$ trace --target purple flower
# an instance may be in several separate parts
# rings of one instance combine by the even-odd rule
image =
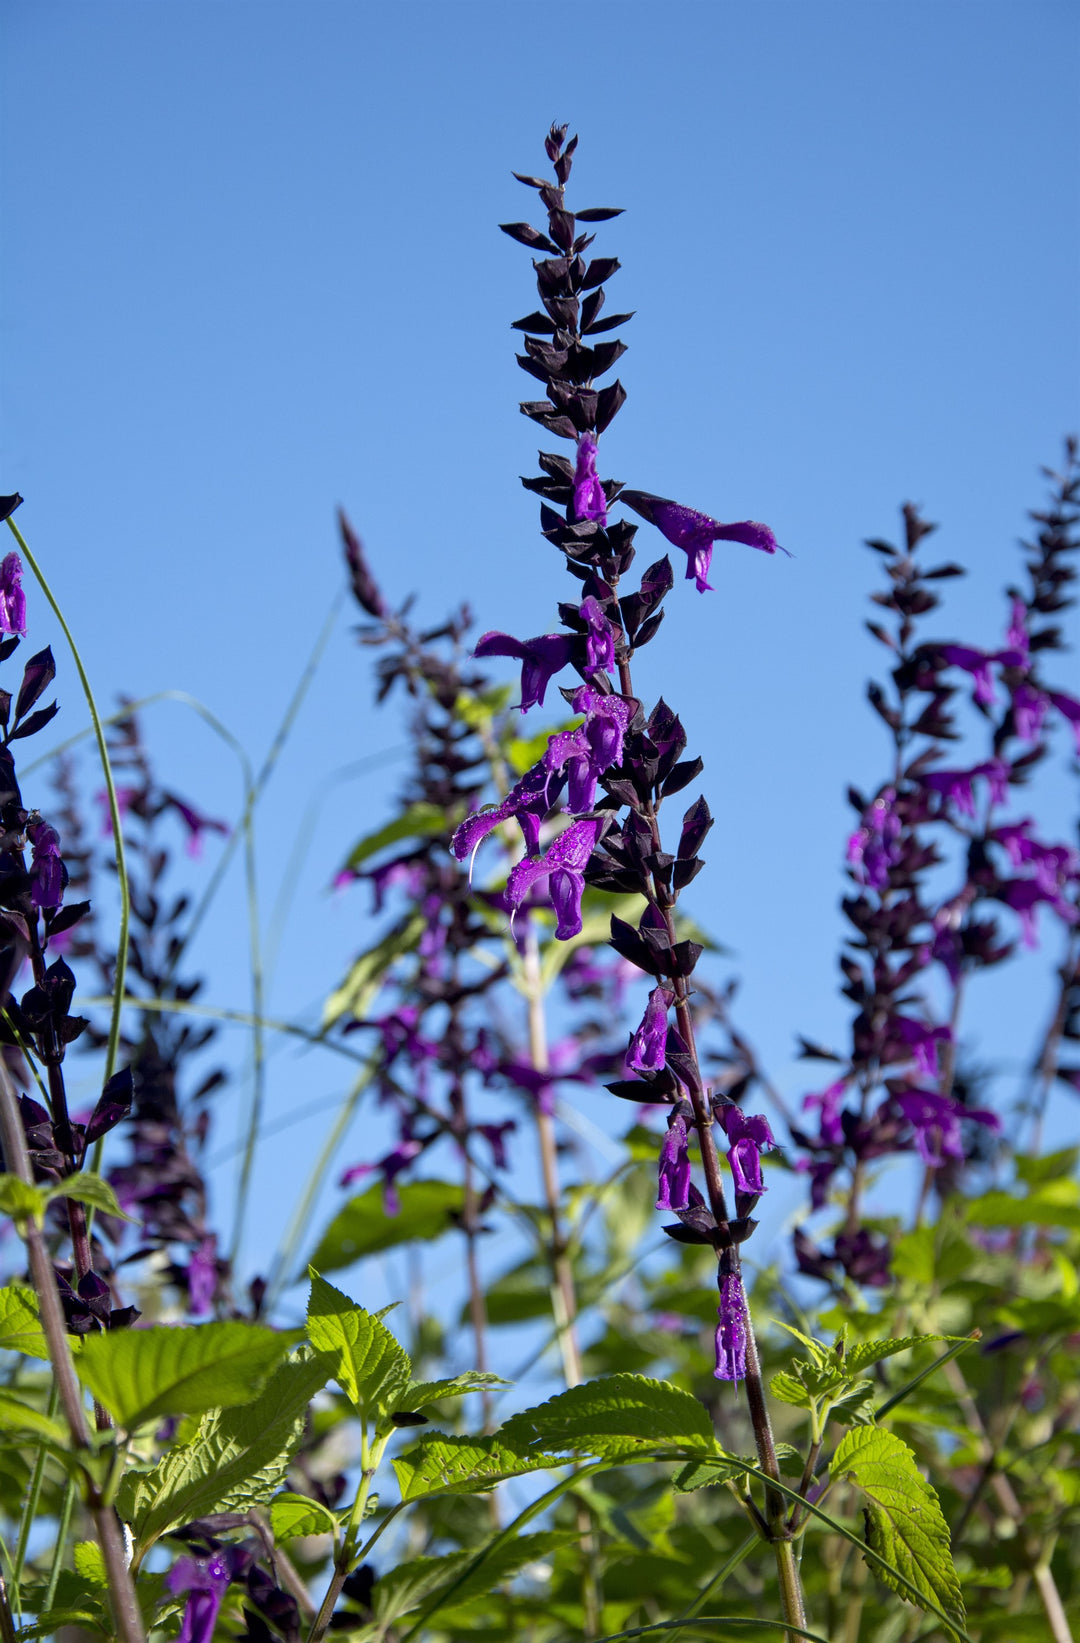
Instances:
[[[930,1028],[915,1020],[901,1016],[894,1019],[891,1025],[902,1044],[910,1050],[918,1070],[928,1078],[937,1078],[939,1071],[937,1044],[952,1042],[952,1033],[947,1026]]]
[[[840,1114],[848,1080],[842,1079],[835,1082],[822,1092],[805,1095],[802,1103],[804,1110],[820,1108],[820,1133],[823,1141],[830,1146],[843,1145],[844,1137]]]
[[[972,674],[974,681],[974,701],[987,707],[994,702],[995,697],[990,664],[994,658],[984,651],[959,645],[946,644],[940,647],[941,658],[947,664],[959,667]]]
[[[1000,1119],[991,1111],[967,1108],[957,1101],[931,1091],[912,1090],[896,1097],[897,1106],[914,1129],[916,1145],[920,1155],[929,1168],[940,1168],[948,1158],[962,1163],[965,1156],[962,1139],[961,1120],[971,1120],[984,1125],[996,1133],[1001,1129]]]
[[[1041,902],[1050,905],[1067,924],[1075,924],[1080,916],[1080,911],[1055,889],[1049,889],[1036,878],[1010,880],[997,891],[1000,899],[1017,913],[1021,921],[1022,939],[1025,947],[1032,949],[1038,946],[1036,919],[1036,909]]]
[[[26,603],[22,585],[22,563],[17,553],[12,552],[5,557],[0,565],[0,632],[25,635],[26,629]]]
[[[174,1595],[189,1593],[177,1643],[210,1643],[225,1591],[231,1579],[231,1571],[223,1556],[216,1554],[210,1557],[180,1558],[166,1576],[166,1584]]]
[[[718,1322],[715,1337],[716,1366],[714,1372],[715,1378],[736,1383],[746,1375],[747,1319],[745,1299],[741,1277],[738,1273],[728,1273],[720,1281],[720,1300],[718,1310]]]
[[[561,940],[567,940],[579,934],[582,928],[581,903],[584,887],[584,871],[604,824],[601,818],[588,818],[573,824],[557,838],[543,857],[526,857],[514,867],[508,878],[505,895],[506,902],[512,913],[519,909],[535,882],[541,877],[549,876],[549,893],[557,918],[556,937]]]
[[[605,492],[596,471],[596,457],[598,449],[595,439],[590,434],[584,434],[578,444],[576,468],[574,477],[573,500],[574,513],[578,521],[589,520],[594,521],[604,528],[607,523],[607,505]]]
[[[216,1237],[211,1233],[197,1245],[190,1258],[187,1270],[188,1302],[190,1314],[201,1317],[210,1311],[217,1290],[218,1272],[216,1252]]]
[[[196,858],[201,854],[203,834],[208,831],[214,831],[228,837],[230,830],[226,823],[205,816],[172,793],[164,793],[165,805],[174,809],[188,830],[186,849],[189,856]]]
[[[759,1195],[766,1190],[761,1171],[760,1152],[776,1145],[766,1118],[756,1115],[745,1115],[735,1104],[721,1108],[720,1121],[732,1145],[727,1154],[736,1192]]]
[[[625,733],[636,710],[629,700],[617,695],[604,695],[583,686],[573,697],[574,710],[585,714],[585,722],[575,730],[557,733],[550,738],[542,762],[544,768],[554,774],[568,773],[567,807],[573,814],[590,810],[594,804],[597,780],[607,769],[622,762]]]
[[[394,1149],[375,1164],[362,1164],[353,1166],[342,1175],[339,1184],[344,1187],[376,1169],[383,1175],[383,1204],[385,1214],[390,1217],[399,1215],[401,1206],[395,1183],[396,1179],[423,1150],[421,1142],[406,1137]]]
[[[715,540],[738,542],[773,555],[780,548],[772,531],[765,525],[752,521],[724,524],[704,514],[665,498],[641,491],[623,490],[619,499],[657,527],[669,542],[685,551],[688,557],[686,579],[694,578],[699,592],[711,590],[707,581]]]
[[[27,835],[32,845],[32,860],[30,872],[30,891],[32,904],[39,909],[53,911],[60,907],[67,878],[67,872],[61,859],[59,834],[47,823],[43,821],[28,828]]]
[[[674,997],[673,990],[661,983],[650,994],[642,1020],[632,1037],[626,1059],[626,1069],[636,1071],[660,1071],[666,1066],[667,1013]]]
[[[975,815],[974,778],[982,776],[988,780],[991,805],[1006,803],[1011,767],[999,758],[993,758],[967,770],[939,770],[919,777],[921,785],[939,793],[946,803],[954,803],[960,813],[973,819]]]
[[[655,1208],[675,1212],[688,1209],[691,1175],[686,1120],[677,1111],[671,1118],[661,1146],[659,1158],[659,1194]]]
[[[585,672],[612,671],[615,667],[615,628],[603,611],[598,600],[591,595],[582,600],[580,614],[587,624]]]
[[[547,687],[553,676],[571,661],[573,642],[571,636],[564,634],[547,634],[525,641],[519,641],[504,633],[492,631],[483,635],[477,644],[474,653],[477,657],[508,656],[522,660],[521,685],[521,712],[525,712],[534,705],[543,705]]]
[[[1012,693],[1012,703],[1016,736],[1031,744],[1037,741],[1050,704],[1046,695],[1022,682]]]
[[[1006,645],[1012,650],[1019,652],[1022,660],[1018,665],[1022,665],[1027,660],[1030,643],[1027,627],[1027,607],[1021,598],[1014,596],[1011,602],[1010,624],[1006,636]]]
[[[1064,693],[1050,691],[1048,695],[1051,703],[1070,723],[1074,734],[1077,754],[1080,757],[1080,701]]]
[[[1033,866],[1035,881],[1049,898],[1057,896],[1069,880],[1076,878],[1080,868],[1080,854],[1066,845],[1047,846],[1030,836],[1034,822],[1028,817],[1019,822],[996,828],[989,836],[1004,846],[1014,866]]]
[[[451,841],[450,850],[460,862],[472,855],[484,838],[497,827],[509,820],[516,819],[521,827],[529,856],[536,855],[539,849],[539,835],[541,823],[558,796],[563,784],[561,779],[553,780],[554,770],[545,764],[539,764],[526,773],[499,805],[473,814],[458,827]]]
[[[516,1121],[511,1119],[496,1123],[481,1123],[474,1126],[475,1130],[485,1138],[491,1149],[494,1169],[507,1169],[508,1159],[504,1136],[516,1129]]]
[[[896,797],[895,789],[889,786],[863,812],[861,827],[848,839],[847,860],[857,882],[880,893],[888,887],[890,869],[897,865],[902,855],[899,845],[902,823],[891,809]]]

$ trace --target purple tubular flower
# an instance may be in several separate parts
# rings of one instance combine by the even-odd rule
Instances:
[[[580,612],[588,627],[586,643],[586,672],[611,671],[615,669],[615,628],[605,614],[596,598],[590,595],[582,601]]]
[[[1015,730],[1018,737],[1029,744],[1037,741],[1050,704],[1047,696],[1023,682],[1013,691],[1012,702]]]
[[[26,635],[26,602],[22,584],[22,563],[17,553],[13,552],[5,556],[0,567],[0,633]]]
[[[952,666],[957,666],[970,673],[974,680],[974,700],[985,707],[993,704],[995,696],[990,664],[993,658],[987,653],[977,649],[960,645],[947,644],[940,647],[942,660]]]
[[[573,699],[574,710],[585,714],[585,723],[574,731],[560,732],[551,737],[542,761],[544,768],[555,774],[568,773],[567,809],[576,814],[593,808],[598,776],[622,761],[625,733],[633,716],[634,709],[628,700],[616,695],[603,695],[584,686],[576,692]]]
[[[802,1103],[804,1110],[820,1108],[820,1132],[822,1140],[829,1146],[843,1145],[844,1136],[840,1113],[848,1079],[840,1079],[820,1093],[812,1093],[805,1096]]]
[[[745,1377],[746,1369],[747,1319],[745,1299],[741,1277],[736,1273],[728,1273],[720,1280],[720,1301],[718,1311],[718,1323],[715,1336],[716,1366],[714,1372],[715,1378],[736,1383]]]
[[[474,813],[459,826],[451,841],[451,852],[460,862],[472,855],[485,836],[506,821],[516,819],[521,827],[530,856],[538,853],[540,824],[561,791],[562,779],[554,780],[554,769],[545,763],[533,767],[514,787],[498,806]]]
[[[30,874],[32,904],[39,909],[53,911],[60,907],[67,876],[60,854],[59,834],[47,823],[42,821],[27,829],[27,835],[32,845],[32,860]]]
[[[704,514],[665,498],[641,491],[624,490],[619,498],[660,530],[667,540],[687,553],[688,559],[686,578],[695,580],[699,592],[711,590],[707,578],[711,564],[714,542],[719,540],[737,542],[770,554],[788,551],[779,547],[773,532],[765,525],[752,521],[724,524]]]
[[[534,705],[543,705],[547,687],[552,677],[570,662],[572,651],[572,638],[565,634],[546,634],[527,641],[519,641],[504,633],[492,631],[483,635],[477,644],[474,653],[477,657],[508,656],[522,660],[520,711],[525,712]]]
[[[1018,879],[1007,882],[998,892],[1000,899],[1017,913],[1020,919],[1024,946],[1032,950],[1038,946],[1036,919],[1036,909],[1040,903],[1047,903],[1068,924],[1075,924],[1080,916],[1076,907],[1068,901],[1054,888],[1049,888],[1036,877],[1029,879]]]
[[[938,1055],[938,1044],[951,1042],[952,1034],[947,1025],[929,1029],[922,1023],[907,1017],[896,1017],[892,1024],[900,1041],[910,1050],[916,1065],[921,1073],[930,1078],[936,1078],[939,1072]]]
[[[1027,608],[1023,600],[1014,596],[1011,602],[1010,623],[1006,636],[1006,646],[1020,653],[1021,661],[1018,665],[1023,665],[1026,661],[1029,653],[1030,641],[1027,629]]]
[[[1000,1131],[1001,1125],[997,1115],[987,1110],[971,1109],[948,1097],[930,1091],[912,1090],[895,1098],[904,1118],[913,1126],[917,1149],[925,1164],[935,1169],[943,1166],[948,1158],[962,1163],[965,1156],[960,1122],[965,1119],[980,1123],[996,1133]]]
[[[575,517],[580,521],[593,520],[603,528],[607,525],[607,504],[605,492],[596,470],[597,443],[590,434],[584,434],[578,444],[576,468],[574,477],[573,502]]]
[[[508,878],[505,895],[507,905],[514,913],[519,909],[535,882],[541,877],[549,876],[549,893],[557,918],[556,937],[566,941],[581,932],[581,902],[584,889],[584,871],[604,823],[600,818],[587,818],[573,824],[556,839],[544,856],[525,858],[514,867]]]
[[[891,809],[896,797],[895,789],[889,786],[864,810],[860,828],[849,837],[847,848],[847,860],[857,882],[880,893],[888,887],[890,869],[897,865],[903,854],[898,844],[902,831],[902,823]]]
[[[655,1207],[659,1210],[681,1211],[688,1208],[691,1175],[686,1122],[682,1115],[676,1112],[671,1119],[662,1142],[659,1158],[659,1195]]]
[[[189,1310],[192,1316],[206,1315],[211,1309],[217,1288],[218,1274],[215,1236],[211,1234],[204,1238],[195,1248],[188,1263],[187,1276]]]
[[[230,1568],[222,1556],[215,1555],[208,1558],[180,1558],[168,1574],[165,1581],[174,1596],[184,1592],[189,1594],[177,1643],[210,1643],[225,1591],[231,1579]]]
[[[1058,692],[1049,692],[1048,696],[1051,703],[1070,723],[1074,736],[1077,754],[1080,757],[1080,701],[1064,693]]]
[[[669,1009],[674,997],[673,990],[661,983],[650,994],[642,1020],[632,1037],[626,1060],[626,1069],[636,1071],[660,1071],[666,1066],[666,1045]]]
[[[732,1145],[727,1154],[736,1192],[759,1195],[766,1190],[761,1171],[760,1152],[776,1146],[768,1121],[759,1115],[745,1115],[737,1106],[731,1105],[721,1109],[720,1121]]]

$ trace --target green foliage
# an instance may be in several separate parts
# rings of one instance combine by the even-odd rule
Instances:
[[[14,1174],[0,1174],[0,1213],[11,1218],[19,1227],[31,1218],[41,1219],[47,1202],[47,1194],[43,1189],[30,1185]]]
[[[17,1352],[39,1359],[48,1359],[48,1349],[41,1326],[36,1293],[32,1288],[13,1282],[0,1289],[0,1349]]]
[[[431,1382],[414,1382],[407,1387],[398,1404],[401,1410],[418,1411],[444,1399],[457,1398],[486,1387],[500,1386],[504,1387],[513,1384],[494,1374],[476,1371],[467,1371],[451,1379]]]
[[[133,1222],[133,1217],[129,1216],[122,1210],[112,1186],[98,1174],[86,1170],[66,1178],[46,1192],[46,1200],[68,1199],[80,1202],[95,1210],[122,1221]]]
[[[441,807],[425,802],[417,802],[407,806],[401,814],[388,824],[362,838],[352,849],[344,864],[345,869],[355,870],[370,858],[386,847],[408,839],[429,837],[447,831],[448,821],[446,813]]]
[[[280,1542],[296,1537],[336,1533],[337,1519],[334,1513],[317,1501],[293,1493],[285,1492],[273,1498],[270,1508],[270,1521],[275,1540]]]
[[[502,1441],[501,1436],[489,1437],[455,1436],[434,1432],[426,1435],[417,1447],[395,1458],[393,1462],[403,1500],[412,1500],[438,1492],[468,1494],[488,1491],[501,1481],[558,1464],[557,1460],[544,1453],[521,1454]]]
[[[510,1417],[498,1434],[505,1443],[524,1452],[535,1448],[551,1453],[569,1452],[608,1458],[658,1450],[682,1454],[689,1450],[714,1451],[716,1443],[708,1413],[696,1397],[670,1384],[636,1375],[618,1374],[569,1389],[539,1406]]]
[[[87,1339],[77,1361],[78,1372],[85,1385],[124,1430],[131,1431],[155,1417],[172,1414],[199,1415],[209,1410],[245,1404],[257,1396],[271,1371],[285,1355],[297,1337],[252,1324],[233,1321],[175,1328],[167,1326],[102,1333]]]
[[[409,1242],[434,1240],[450,1230],[464,1205],[464,1191],[461,1186],[442,1181],[425,1179],[399,1186],[400,1213],[387,1216],[381,1184],[376,1183],[363,1193],[353,1198],[340,1210],[324,1233],[311,1259],[311,1265],[320,1271],[338,1270],[352,1265],[360,1258]]]
[[[866,1499],[866,1544],[892,1569],[898,1570],[905,1582],[897,1581],[879,1562],[874,1564],[875,1572],[907,1601],[918,1600],[928,1611],[941,1610],[961,1630],[965,1622],[965,1610],[959,1582],[953,1562],[949,1534],[936,1492],[919,1471],[913,1451],[894,1433],[864,1427],[845,1433],[829,1467],[832,1477],[853,1483]]]
[[[16,1434],[22,1437],[36,1436],[62,1448],[67,1444],[69,1435],[64,1427],[15,1394],[5,1389],[0,1389],[0,1431]]]
[[[313,1396],[325,1385],[328,1370],[319,1355],[303,1348],[274,1371],[264,1390],[250,1404],[206,1414],[185,1442],[175,1443],[152,1470],[126,1475],[117,1501],[121,1515],[132,1527],[139,1551],[144,1551],[171,1528],[213,1512],[244,1511],[269,1500],[283,1482],[291,1460],[303,1438],[308,1407]]]
[[[549,1531],[515,1538],[498,1544],[494,1537],[476,1549],[434,1557],[422,1557],[399,1565],[378,1581],[374,1596],[374,1612],[380,1624],[386,1625],[429,1600],[431,1612],[442,1602],[450,1601],[458,1605],[487,1592],[518,1573],[528,1564],[538,1562],[574,1537],[566,1533]]]
[[[403,1406],[402,1398],[410,1382],[411,1360],[380,1320],[358,1306],[313,1271],[307,1317],[308,1339],[355,1408],[367,1419],[386,1415]]]

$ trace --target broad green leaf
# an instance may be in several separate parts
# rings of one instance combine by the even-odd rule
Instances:
[[[92,1587],[107,1588],[109,1583],[101,1549],[96,1541],[81,1541],[74,1546],[73,1557],[76,1573]]]
[[[951,1342],[964,1338],[950,1335],[920,1334],[912,1336],[860,1343],[849,1348],[845,1355],[844,1364],[850,1375],[855,1375],[871,1365],[883,1359],[922,1344],[942,1341]]]
[[[811,1355],[811,1361],[818,1367],[823,1367],[831,1361],[833,1356],[832,1349],[825,1343],[805,1334],[792,1325],[779,1319],[772,1320],[807,1348]]]
[[[0,1289],[0,1349],[17,1352],[40,1359],[48,1359],[48,1348],[40,1322],[37,1298],[33,1288],[13,1282]]]
[[[846,1425],[859,1425],[872,1424],[874,1420],[874,1406],[879,1392],[874,1381],[863,1379],[848,1384],[830,1400],[829,1418]]]
[[[132,1525],[139,1548],[144,1551],[171,1528],[217,1511],[243,1511],[269,1500],[281,1486],[304,1435],[308,1407],[313,1396],[327,1383],[327,1368],[318,1355],[305,1348],[275,1370],[265,1388],[253,1402],[237,1408],[206,1414],[189,1442],[172,1447],[152,1471],[126,1475],[117,1503],[123,1519]]]
[[[392,1216],[385,1214],[382,1186],[377,1183],[347,1203],[329,1225],[311,1259],[311,1264],[319,1271],[337,1270],[350,1266],[362,1257],[408,1242],[433,1240],[452,1228],[464,1205],[464,1192],[462,1186],[436,1180],[420,1180],[399,1187],[400,1212]]]
[[[331,1373],[356,1408],[370,1417],[401,1407],[401,1397],[409,1383],[411,1367],[410,1358],[383,1324],[323,1279],[313,1270],[307,1317],[309,1341],[331,1367]]]
[[[122,1210],[112,1186],[100,1175],[87,1171],[68,1177],[47,1190],[46,1196],[49,1201],[56,1199],[71,1199],[85,1204],[100,1212],[124,1221],[131,1222],[135,1219]]]
[[[15,1174],[0,1174],[0,1213],[8,1216],[18,1224],[30,1217],[42,1217],[46,1204],[46,1193],[41,1189],[24,1182]]]
[[[1045,1182],[1063,1177],[1073,1178],[1080,1159],[1080,1147],[1072,1147],[1042,1155],[1022,1155],[1014,1158],[1014,1166],[1018,1178],[1029,1185],[1039,1185]]]
[[[1041,1225],[1080,1229],[1080,1183],[1071,1180],[1055,1179],[1043,1183],[1023,1198],[1005,1191],[990,1192],[966,1205],[965,1218],[969,1223],[983,1227]]]
[[[337,1520],[334,1513],[321,1503],[303,1496],[287,1492],[275,1497],[270,1506],[270,1520],[275,1540],[280,1541],[302,1536],[309,1536],[336,1532]]]
[[[495,1546],[480,1560],[483,1546],[434,1558],[419,1558],[402,1564],[380,1577],[374,1588],[373,1604],[376,1617],[383,1626],[441,1593],[454,1606],[489,1592],[516,1574],[528,1564],[541,1560],[557,1548],[577,1538],[572,1532],[549,1531],[513,1538]]]
[[[63,1449],[68,1447],[70,1440],[66,1428],[5,1389],[0,1389],[0,1431],[36,1436]]]
[[[744,1477],[746,1468],[739,1461],[720,1452],[716,1456],[688,1462],[673,1478],[674,1489],[682,1493]],[[781,1472],[794,1477],[800,1477],[804,1468],[804,1457],[793,1445],[777,1442],[775,1449]],[[759,1457],[755,1454],[741,1457],[742,1462],[757,1466]]]
[[[232,1321],[176,1328],[165,1326],[103,1333],[88,1339],[75,1364],[82,1381],[125,1430],[131,1431],[153,1417],[166,1414],[201,1414],[211,1409],[231,1407],[252,1401],[295,1340],[295,1335],[275,1332],[260,1325]]]
[[[504,1479],[562,1464],[550,1456],[538,1453],[522,1455],[503,1445],[498,1438],[446,1435],[435,1432],[427,1435],[416,1448],[394,1458],[393,1463],[403,1500],[412,1500],[436,1492],[466,1494],[486,1491]]]
[[[952,1559],[949,1535],[934,1488],[923,1478],[910,1448],[894,1433],[871,1427],[860,1427],[847,1432],[838,1447],[830,1467],[831,1476],[854,1483],[866,1498],[866,1536],[868,1546],[962,1628],[965,1616],[959,1581]],[[909,1602],[912,1595],[879,1566],[870,1564],[875,1573]]]
[[[492,1373],[473,1371],[467,1371],[451,1379],[431,1382],[411,1383],[400,1397],[397,1407],[402,1410],[415,1411],[446,1398],[457,1398],[486,1387],[511,1385],[512,1383]]]
[[[355,845],[344,863],[345,868],[354,869],[384,848],[406,839],[426,837],[448,830],[448,817],[441,807],[425,802],[412,803],[400,816],[378,830],[365,836]]]
[[[323,1028],[328,1028],[345,1016],[363,1017],[379,991],[386,972],[397,959],[417,946],[427,926],[424,915],[414,913],[399,922],[374,946],[356,959],[344,981],[325,1001],[322,1020]]]
[[[491,724],[493,720],[506,710],[514,694],[514,687],[510,685],[497,685],[479,692],[461,691],[454,704],[453,715],[476,730]]]
[[[690,1394],[666,1382],[629,1374],[617,1374],[569,1389],[537,1407],[512,1416],[497,1434],[501,1441],[524,1452],[534,1447],[549,1452],[568,1451],[605,1457],[659,1449],[715,1451],[716,1445],[712,1425],[704,1406]]]
[[[807,1409],[811,1407],[811,1397],[801,1380],[786,1371],[779,1371],[770,1379],[770,1390],[775,1397],[788,1404]]]

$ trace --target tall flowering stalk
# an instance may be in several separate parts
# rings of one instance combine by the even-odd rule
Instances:
[[[542,703],[553,678],[571,665],[583,682],[561,692],[581,721],[577,729],[557,735],[502,809],[520,823],[525,854],[507,880],[506,901],[512,917],[544,885],[563,941],[579,933],[584,885],[640,896],[645,906],[635,922],[612,916],[610,945],[654,984],[644,1020],[632,1040],[626,1069],[639,1075],[609,1084],[614,1094],[667,1108],[670,1124],[660,1161],[660,1204],[678,1216],[670,1235],[715,1249],[719,1295],[715,1375],[746,1387],[762,1472],[779,1482],[779,1468],[741,1271],[740,1247],[754,1229],[753,1211],[764,1188],[758,1157],[773,1143],[768,1124],[716,1098],[701,1071],[691,1004],[691,979],[702,948],[679,932],[676,913],[679,896],[703,865],[699,853],[712,821],[703,796],[685,812],[675,849],[664,849],[659,817],[663,802],[696,780],[702,761],[685,757],[686,736],[677,715],[662,698],[648,713],[633,689],[632,658],[657,632],[675,575],[666,554],[647,568],[635,590],[620,591],[635,559],[638,524],[610,513],[621,502],[687,555],[686,574],[705,593],[716,541],[735,541],[774,555],[779,547],[769,527],[750,521],[730,525],[664,497],[602,479],[598,469],[599,441],[626,400],[619,379],[600,386],[626,348],[622,341],[604,339],[630,315],[605,316],[606,285],[620,267],[615,257],[585,257],[593,242],[590,226],[619,214],[609,207],[570,212],[564,195],[578,141],[556,125],[545,141],[554,179],[519,176],[547,211],[546,233],[524,222],[502,225],[511,238],[543,254],[534,264],[541,307],[513,324],[525,337],[519,365],[543,383],[547,398],[521,404],[524,414],[571,447],[572,457],[541,451],[541,473],[522,482],[541,497],[542,533],[560,552],[581,593],[558,608],[562,630],[523,640],[495,631],[482,637],[476,654],[516,656],[521,662],[521,710]],[[786,1619],[799,1626],[806,1620],[783,1495],[770,1487],[762,1527],[775,1548]],[[728,1207],[716,1135],[718,1122],[727,1138],[734,1213]],[[689,1131],[696,1135],[705,1194],[689,1180]],[[463,860],[474,846],[472,817],[455,835],[454,852]],[[562,808],[543,848],[546,816],[562,799]]]

